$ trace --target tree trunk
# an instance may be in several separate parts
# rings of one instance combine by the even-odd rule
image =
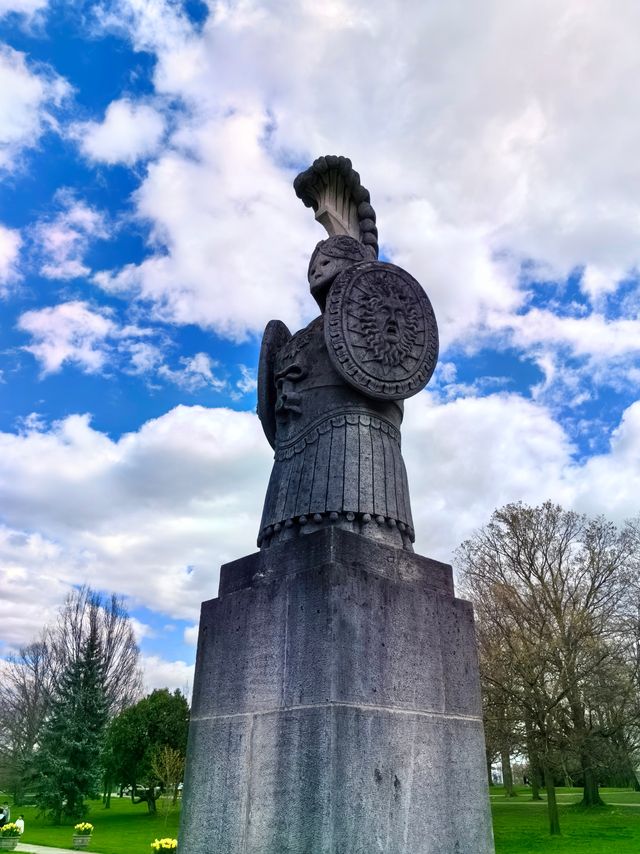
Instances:
[[[540,793],[541,783],[542,783],[540,770],[538,765],[534,765],[530,761],[531,776],[532,798],[533,801],[541,801],[542,799]]]
[[[155,788],[151,787],[141,789],[139,794],[136,786],[134,784],[131,794],[131,800],[133,804],[139,804],[146,801],[148,813],[155,815],[157,813]]]
[[[488,785],[492,788],[494,785],[492,774],[492,760],[487,751],[486,756],[486,764],[488,781]]]
[[[540,762],[537,754],[530,745],[528,753],[529,753],[529,769],[531,782],[532,796],[532,801],[542,801],[540,790],[543,784]],[[528,741],[531,746],[532,738],[533,737],[529,736]]]
[[[547,794],[547,801],[549,825],[549,829],[550,835],[561,835],[558,808],[556,798],[555,785],[552,772],[548,763],[544,763],[544,781]]]
[[[583,793],[583,798],[580,806],[587,807],[603,806],[604,804],[599,794],[599,788],[597,778],[591,765],[591,761],[588,755],[584,754],[581,756],[583,772],[583,782],[584,786]]]
[[[573,781],[570,775],[566,764],[566,760],[564,755],[561,760],[564,779],[564,783],[567,788],[573,788]]]
[[[501,752],[501,762],[504,788],[506,797],[515,797],[516,793],[513,786],[513,778],[510,757],[508,750],[503,749]]]
[[[23,804],[24,796],[24,787],[21,780],[15,782],[13,790],[13,794],[14,806],[20,806]]]

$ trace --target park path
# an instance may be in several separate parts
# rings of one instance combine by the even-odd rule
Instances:
[[[31,854],[77,854],[77,852],[70,849],[56,848],[31,844],[19,843],[15,850],[19,852],[28,852]]]

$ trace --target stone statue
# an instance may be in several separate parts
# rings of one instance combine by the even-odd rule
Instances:
[[[310,259],[308,278],[311,292],[322,314],[293,336],[282,321],[270,320],[263,337],[258,378],[258,415],[276,456],[267,492],[258,541],[260,548],[332,525],[412,551],[414,533],[405,465],[402,458],[400,433],[404,399],[420,391],[431,378],[438,356],[438,331],[431,304],[418,282],[398,266],[378,261],[376,217],[369,195],[347,157],[328,156],[319,158],[293,182],[296,193],[326,229],[330,238],[318,243]]]

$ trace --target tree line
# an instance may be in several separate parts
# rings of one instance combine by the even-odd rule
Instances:
[[[4,663],[0,685],[0,787],[12,793],[16,805],[32,800],[56,823],[85,816],[88,800],[101,796],[108,809],[112,790],[128,794],[135,803],[146,803],[150,812],[155,812],[159,793],[171,791],[174,803],[183,774],[190,707],[180,691],[158,690],[143,698],[139,652],[131,621],[121,597],[104,597],[86,586],[70,592],[52,625],[45,627],[39,639],[21,649]]]
[[[474,603],[481,675],[489,783],[493,760],[501,760],[506,795],[515,796],[510,759],[514,756],[526,757],[533,799],[540,799],[540,788],[546,788],[550,834],[561,833],[555,790],[558,784],[582,786],[584,807],[601,806],[600,785],[640,787],[636,769],[640,762],[640,597],[638,574],[640,559],[640,517],[617,527],[602,517],[592,518],[548,502],[534,508],[518,502],[496,510],[487,524],[461,545],[456,554],[463,595]]]

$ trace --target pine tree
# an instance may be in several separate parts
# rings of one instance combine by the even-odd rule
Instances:
[[[57,825],[64,817],[81,818],[86,811],[85,799],[99,797],[101,776],[101,755],[107,718],[102,651],[96,626],[91,626],[86,641],[75,660],[71,661],[61,678],[53,701],[50,715],[44,727],[39,751],[36,758],[38,803],[40,809],[48,814]]]

